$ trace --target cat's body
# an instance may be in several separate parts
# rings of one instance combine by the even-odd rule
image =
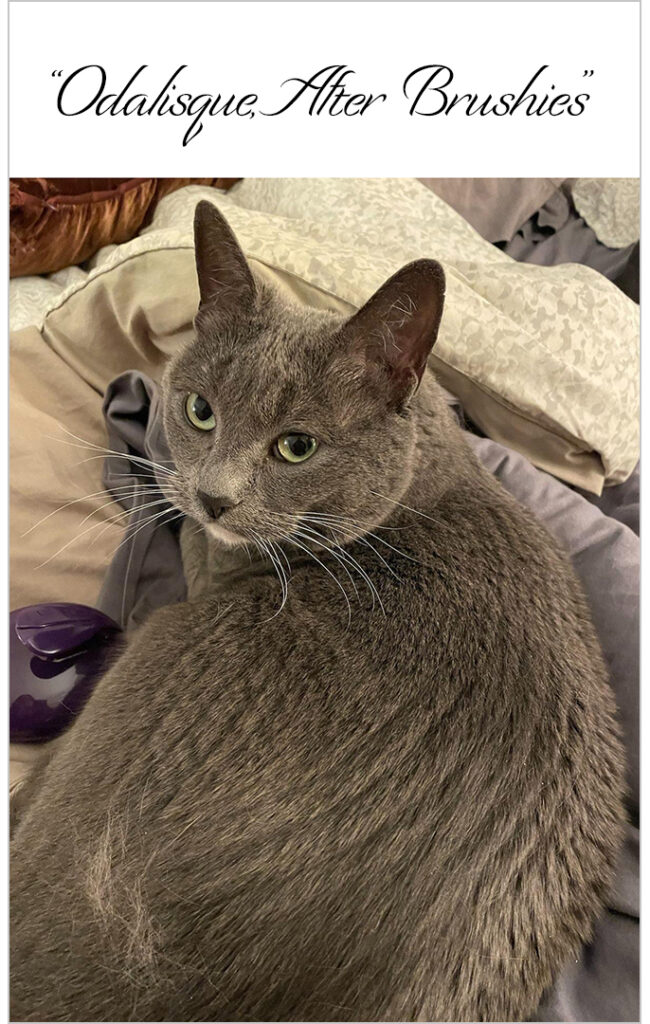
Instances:
[[[376,588],[376,594],[348,560],[346,574],[333,551],[285,547],[293,568],[283,609],[277,575],[262,561],[228,575],[188,603],[156,612],[105,678],[44,772],[12,844],[12,1020],[521,1020],[532,1015],[550,979],[587,939],[611,878],[621,832],[622,757],[604,665],[581,591],[565,558],[544,531],[474,460],[433,379],[427,374],[397,429],[413,437],[406,480],[392,492],[384,473],[382,514],[364,536],[344,542]]]

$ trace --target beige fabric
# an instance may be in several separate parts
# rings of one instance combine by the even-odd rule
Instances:
[[[48,744],[9,743],[9,785],[10,797],[14,796],[30,774],[39,756]]]
[[[46,343],[37,328],[27,328],[12,335],[10,373],[10,608],[46,600],[68,600],[94,604],[111,552],[121,539],[121,531],[108,521],[109,508],[96,517],[102,525],[52,557],[55,553],[96,519],[84,523],[84,518],[110,500],[106,494],[54,511],[77,497],[101,491],[101,459],[83,462],[95,452],[70,446],[66,429],[98,445],[106,444],[101,412],[101,397]]]
[[[601,243],[612,248],[624,248],[640,239],[640,182],[638,178],[604,178],[600,179],[578,178],[572,186],[572,197],[577,210],[593,230]]]
[[[516,450],[529,453],[529,457],[540,468],[570,483],[596,494],[602,492],[603,466],[597,453],[580,448],[575,439],[540,427],[539,423],[517,409],[506,404],[499,396],[492,393],[441,360],[434,353],[430,359],[430,364],[438,379],[451,393],[456,395],[466,409],[471,408],[472,421],[490,438]]]

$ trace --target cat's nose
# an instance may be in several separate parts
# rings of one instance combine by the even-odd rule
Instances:
[[[207,514],[212,520],[218,520],[228,508],[232,508],[235,503],[226,497],[220,496],[213,496],[199,490],[197,495]]]

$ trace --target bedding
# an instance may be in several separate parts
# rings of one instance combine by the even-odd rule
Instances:
[[[638,307],[592,270],[578,265],[544,268],[517,263],[484,240],[446,204],[414,179],[361,179],[246,179],[225,195],[193,185],[168,196],[158,205],[152,223],[128,244],[99,251],[88,274],[53,297],[48,283],[29,278],[25,291],[13,280],[10,296],[16,324],[37,324],[43,339],[101,393],[110,378],[127,368],[147,369],[148,361],[156,364],[189,331],[196,305],[191,234],[192,211],[200,198],[211,199],[225,212],[249,256],[293,293],[346,310],[356,308],[399,266],[426,253],[441,260],[448,276],[446,306],[432,365],[443,385],[460,396],[473,421],[490,437],[513,446],[539,467],[595,493],[628,477],[638,460]],[[101,371],[88,368],[87,344],[100,356]],[[137,363],[123,364],[125,346],[142,358]],[[92,340],[79,328],[83,322],[93,323]]]
[[[566,263],[581,263],[605,275],[635,302],[639,302],[638,273],[639,251],[639,179],[463,178],[450,179],[422,178],[419,180],[462,215],[481,235],[518,261],[550,266]]]
[[[640,183],[638,178],[581,178],[576,180],[572,188],[572,198],[579,213],[594,231],[600,242],[609,247],[620,249],[631,245],[640,240]]]
[[[587,590],[617,693],[628,750],[631,824],[617,887],[592,948],[562,976],[540,1011],[544,1020],[594,1019],[631,1020],[637,1015],[637,835],[638,539],[633,531],[637,460],[637,378],[638,310],[607,281],[581,266],[551,270],[519,265],[479,237],[454,211],[416,181],[246,181],[225,196],[193,185],[161,200],[150,226],[129,243],[100,250],[89,270],[62,271],[57,280],[30,277],[11,282],[14,331],[11,341],[11,608],[46,600],[71,600],[93,604],[110,599],[102,585],[125,529],[103,487],[106,435],[102,406],[117,396],[108,383],[128,370],[142,375],[134,406],[112,407],[115,445],[141,442],[131,434],[133,413],[153,446],[161,441],[147,418],[167,357],[190,337],[198,299],[191,234],[192,212],[199,198],[216,200],[242,240],[254,270],[298,301],[346,313],[353,311],[396,266],[424,253],[441,257],[449,279],[447,306],[432,368],[458,399],[475,431],[467,436],[483,463],[540,516],[569,549]],[[130,578],[118,560],[118,610],[126,619],[141,599],[140,615],[158,599],[149,586],[159,570],[145,556]],[[12,749],[11,777],[15,784],[28,768],[32,750]],[[175,538],[168,537],[167,580],[175,586]]]
[[[419,178],[421,182],[455,210],[484,238],[493,243],[510,241],[523,224],[531,217],[554,195],[565,180],[561,178]]]
[[[621,248],[608,247],[598,240],[595,232],[577,211],[568,192],[558,189],[518,230],[502,249],[515,259],[541,265],[555,265],[565,263],[582,263],[598,271],[611,280],[617,280],[626,268],[634,249],[633,243]]]

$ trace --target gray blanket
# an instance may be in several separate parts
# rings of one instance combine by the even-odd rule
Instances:
[[[616,694],[627,749],[629,823],[615,886],[592,941],[576,962],[568,965],[539,1007],[537,1021],[636,1021],[639,1015],[638,948],[639,944],[638,789],[639,594],[638,471],[623,486],[607,489],[601,498],[583,495],[536,468],[522,456],[467,429],[467,439],[481,461],[521,503],[529,507],[568,552],[585,589]],[[104,408],[111,449],[133,456],[130,481],[141,493],[128,503],[133,509],[125,539],[109,569],[97,605],[128,629],[145,619],[153,608],[185,599],[185,589],[178,538],[179,514],[148,488],[172,463],[163,432],[158,386],[135,370],[119,376],[107,389]],[[104,484],[117,496],[116,486],[125,484],[125,460],[107,457],[104,470]],[[462,425],[466,425],[457,399],[449,397]],[[158,464],[153,470],[138,460],[143,457]]]

